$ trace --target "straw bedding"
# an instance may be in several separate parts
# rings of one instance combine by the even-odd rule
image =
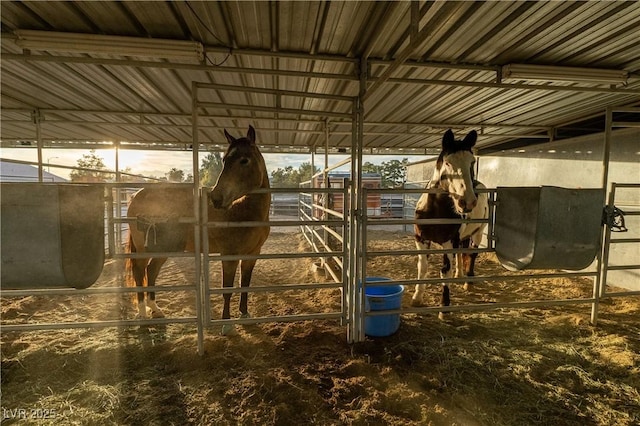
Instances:
[[[171,425],[201,424],[444,425],[631,425],[640,424],[640,299],[631,298],[602,301],[599,326],[589,325],[590,306],[581,305],[542,309],[498,310],[479,313],[453,313],[441,322],[436,314],[404,315],[397,334],[352,345],[346,343],[345,330],[337,321],[278,323],[238,327],[238,336],[220,337],[215,330],[207,330],[204,357],[197,356],[195,326],[174,324],[165,327],[89,330],[85,329],[2,334],[2,397],[3,423],[20,417],[20,424],[120,424]],[[136,313],[128,297],[106,295],[73,299],[69,297],[2,299],[2,322],[41,321],[46,322],[132,318]],[[459,285],[451,286],[453,304],[582,297],[591,295],[591,280],[535,280],[523,276],[522,280],[478,284],[465,293]],[[337,311],[340,306],[340,292],[336,289],[250,295],[249,308],[253,316]],[[259,260],[253,278],[253,286],[315,282],[310,259]],[[414,256],[392,256],[372,259],[368,266],[371,275],[402,279],[415,278],[416,269]],[[194,293],[187,291],[174,294],[158,293],[158,303],[168,317],[196,315]],[[397,232],[372,231],[369,246],[375,250],[405,249],[413,247],[411,236]],[[187,258],[168,261],[158,284],[193,283],[193,266]],[[308,250],[298,235],[274,232],[264,248],[267,253]],[[121,264],[108,263],[96,286],[118,286]],[[476,275],[505,273],[492,255],[480,255]],[[436,305],[440,293],[433,287],[424,303]],[[212,302],[213,316],[220,316],[221,304],[217,295]],[[219,265],[212,265],[213,282],[219,282]],[[402,306],[408,306],[413,289],[406,289]],[[237,295],[231,308],[237,311]]]

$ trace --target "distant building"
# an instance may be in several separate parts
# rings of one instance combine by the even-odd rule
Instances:
[[[6,161],[0,161],[0,182],[38,182],[38,168],[31,165]],[[68,182],[68,180],[59,176],[43,170],[43,182]]]

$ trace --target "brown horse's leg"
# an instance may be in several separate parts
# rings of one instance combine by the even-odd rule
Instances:
[[[164,313],[157,307],[155,300],[155,292],[151,290],[155,287],[155,282],[162,266],[166,262],[167,258],[152,258],[148,265],[146,269],[147,274],[147,278],[148,293],[147,291],[148,299],[147,304],[151,310],[151,314],[152,318],[164,318]]]
[[[241,269],[241,287],[249,287],[250,285],[253,270],[257,260],[243,260],[240,265]],[[242,292],[240,296],[240,311],[242,317],[249,317],[248,310],[248,293]]]
[[[135,283],[136,287],[140,288],[144,287],[146,270],[146,267],[150,259],[131,259],[131,269],[132,273]],[[138,314],[139,318],[147,318],[146,310],[145,297],[145,292],[138,292],[136,296],[137,300],[138,310]]]
[[[234,283],[235,276],[239,261],[222,261],[223,277],[223,287],[228,288],[233,287]],[[224,304],[222,316],[222,319],[230,319],[230,305],[231,293],[225,293],[223,296],[224,300]],[[235,334],[235,327],[232,325],[223,325],[221,334],[226,335]]]

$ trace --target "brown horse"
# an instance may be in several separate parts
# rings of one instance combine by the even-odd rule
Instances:
[[[255,129],[250,125],[247,136],[236,139],[224,130],[229,146],[223,158],[224,166],[216,184],[209,194],[208,221],[268,221],[271,197],[270,193],[251,193],[257,188],[270,188],[266,166],[255,140]],[[140,190],[132,198],[127,211],[127,217],[135,220],[135,224],[130,224],[129,242],[128,246],[131,253],[194,251],[194,233],[192,224],[179,223],[178,217],[192,217],[194,208],[193,189],[179,186],[158,185]],[[269,226],[222,228],[212,227],[208,228],[209,252],[224,255],[258,255],[270,232]],[[163,313],[156,304],[153,290],[158,274],[167,257],[153,257],[147,258],[127,259],[128,285],[148,286],[147,301],[143,292],[137,294],[139,317],[148,318],[147,307],[153,317],[164,317]],[[241,271],[241,287],[249,287],[256,260],[222,261],[223,287],[233,287],[236,271],[239,264]],[[240,293],[240,311],[243,318],[248,316],[247,293]],[[230,319],[230,294],[224,294],[223,319]],[[223,334],[233,333],[233,327],[223,327]]]
[[[472,150],[477,138],[477,133],[473,130],[462,141],[454,139],[453,131],[449,130],[443,135],[442,150],[436,162],[433,176],[427,187],[431,189],[437,188],[443,191],[439,193],[424,193],[418,201],[415,213],[415,219],[488,219],[488,197],[486,193],[475,194],[477,189],[486,187],[474,179],[474,171],[475,157]],[[445,249],[478,247],[482,239],[485,223],[466,223],[462,224],[415,224],[416,247],[420,250],[430,249],[432,241]],[[456,255],[456,276],[473,276],[477,253],[465,254]],[[452,256],[446,253],[443,257],[443,266],[440,273],[442,280],[451,277]],[[418,280],[427,276],[427,254],[418,254]],[[421,306],[425,284],[417,284],[412,300],[412,305]],[[450,300],[448,284],[443,280],[441,306],[449,306]],[[468,288],[469,282],[463,287]]]

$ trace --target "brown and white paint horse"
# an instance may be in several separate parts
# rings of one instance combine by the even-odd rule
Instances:
[[[152,252],[194,251],[193,225],[178,222],[177,217],[193,217],[193,188],[169,185],[159,185],[142,189],[133,196],[126,215],[135,221],[130,224],[129,250],[133,253],[150,253],[148,258],[127,259],[127,268],[131,278],[129,285],[148,286],[147,300],[142,292],[137,294],[139,317],[148,318],[147,309],[153,318],[165,316],[155,303],[154,284],[166,257],[153,257]],[[271,197],[270,193],[251,193],[257,188],[269,188],[268,175],[264,159],[255,141],[256,135],[253,127],[249,126],[247,136],[235,139],[225,129],[224,134],[230,144],[223,158],[224,166],[216,184],[209,193],[208,221],[236,222],[241,221],[268,221]],[[209,252],[224,255],[258,255],[270,232],[269,226],[252,227],[208,227]],[[256,259],[222,261],[223,287],[233,287],[236,271],[239,264],[241,273],[240,281],[241,287],[249,287]],[[240,296],[240,312],[243,317],[248,316],[247,293],[243,291]],[[222,319],[230,319],[230,294],[225,293]],[[222,334],[231,334],[235,329],[231,326],[223,326]]]
[[[475,156],[472,151],[477,139],[477,133],[473,130],[461,141],[455,139],[453,132],[449,129],[443,136],[441,152],[437,160],[432,179],[427,186],[428,189],[442,189],[439,193],[424,193],[418,201],[415,213],[415,219],[486,219],[488,215],[488,197],[486,193],[477,194],[476,189],[486,187],[474,179]],[[416,244],[417,250],[429,250],[433,242],[445,249],[479,247],[486,223],[464,223],[462,224],[414,224]],[[456,277],[473,276],[477,253],[456,254]],[[444,280],[451,277],[452,254],[444,254],[440,276]],[[418,280],[427,277],[427,254],[420,253],[418,257]],[[421,306],[425,284],[417,284],[412,300],[412,306]],[[448,284],[443,280],[442,291],[441,306],[449,306],[450,300]],[[468,289],[469,282],[465,282],[465,289]]]

